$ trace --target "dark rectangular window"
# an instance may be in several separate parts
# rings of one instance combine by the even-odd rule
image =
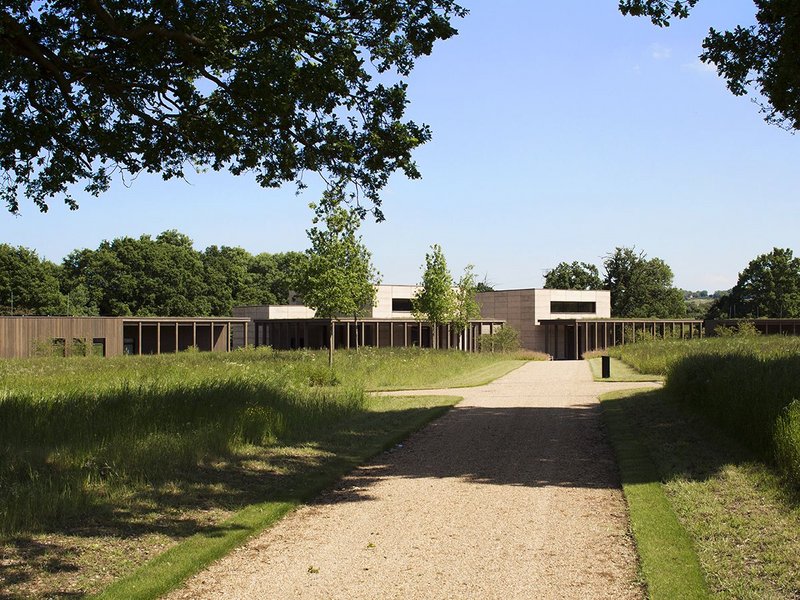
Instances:
[[[93,338],[92,345],[92,355],[104,357],[105,355],[105,350],[106,342],[105,338]]]
[[[551,313],[575,313],[592,314],[596,313],[596,302],[579,302],[557,301],[551,301],[550,308]]]
[[[392,312],[412,312],[412,300],[409,298],[392,298]]]

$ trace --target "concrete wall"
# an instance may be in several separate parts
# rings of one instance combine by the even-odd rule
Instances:
[[[505,320],[511,326],[519,332],[522,346],[528,349],[537,349],[539,333],[535,324],[535,289],[525,289],[517,290],[486,292],[476,294],[476,298],[481,308],[481,317],[487,319],[496,319]]]
[[[541,319],[575,319],[610,318],[610,292],[605,290],[598,291],[532,289],[521,289],[478,293],[476,298],[481,307],[481,317],[487,319],[502,319],[519,331],[522,348],[537,351],[545,352],[545,330],[540,324]],[[595,302],[595,313],[551,313],[551,302]]]
[[[606,291],[520,289],[479,293],[476,298],[481,308],[481,318],[503,320],[519,331],[522,346],[527,349],[545,351],[545,333],[539,322],[545,319],[589,319],[610,317],[610,293]],[[392,311],[392,299],[411,299],[420,288],[412,285],[379,285],[376,290],[376,306],[363,317],[367,319],[386,319],[409,320],[414,319],[410,311]],[[303,306],[252,306],[234,308],[234,317],[248,317],[254,320],[295,320],[310,319],[314,317],[314,311]],[[551,302],[594,302],[596,310],[592,313],[552,313]],[[250,327],[249,343],[254,345],[256,332],[254,327]]]
[[[376,306],[369,312],[367,316],[372,318],[389,319],[413,319],[411,311],[404,311],[392,312],[392,300],[396,298],[409,299],[413,298],[416,292],[420,289],[419,286],[405,285],[378,285],[376,291]]]
[[[535,289],[535,317],[537,326],[541,320],[562,318],[579,319],[610,318],[611,309],[610,290],[567,290],[545,289]],[[595,313],[551,313],[551,302],[595,302]]]

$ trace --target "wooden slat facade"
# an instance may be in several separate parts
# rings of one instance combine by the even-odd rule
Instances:
[[[245,346],[248,335],[249,319],[234,318],[174,317],[57,317],[4,316],[0,318],[0,358],[20,358],[38,355],[47,352],[69,354],[78,348],[108,356],[118,356],[124,354],[149,354],[172,353],[194,346],[201,351],[226,352],[237,346],[232,341],[234,337],[240,338]]]
[[[47,344],[55,340],[63,340],[67,353],[75,340],[85,340],[90,344],[95,340],[103,340],[106,356],[121,355],[123,346],[122,320],[114,317],[0,317],[0,357],[9,358],[33,356],[39,352],[42,344]]]

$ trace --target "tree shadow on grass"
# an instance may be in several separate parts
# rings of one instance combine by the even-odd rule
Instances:
[[[768,466],[747,447],[715,425],[704,416],[694,412],[674,399],[668,389],[660,389],[640,392],[605,402],[605,409],[618,409],[624,412],[631,428],[648,453],[648,457],[658,470],[661,482],[680,480],[700,482],[713,478],[729,465],[752,469],[765,470],[774,475],[788,504],[800,505],[800,490],[788,481],[782,480],[775,470]],[[624,483],[646,483],[650,481],[634,478]]]
[[[459,407],[450,412],[447,417],[430,424],[423,434],[410,437],[396,455],[389,451],[349,475],[334,493],[317,498],[317,502],[367,501],[373,498],[370,488],[385,478],[457,478],[473,483],[502,486],[591,488],[600,489],[619,488],[620,484],[613,456],[599,423],[599,406],[595,403],[564,408],[515,407],[507,408]]]
[[[178,541],[198,533],[219,537],[237,525],[224,525],[223,516],[246,505],[264,502],[299,502],[311,500],[318,503],[363,502],[373,499],[371,488],[386,478],[457,478],[484,485],[538,487],[549,486],[599,489],[620,488],[616,463],[601,425],[599,404],[591,403],[562,408],[544,407],[493,408],[462,406],[428,425],[424,433],[410,436],[400,447],[391,432],[412,429],[446,410],[442,406],[356,414],[341,422],[336,430],[315,440],[295,439],[292,446],[253,447],[242,453],[203,464],[194,469],[172,474],[171,481],[141,488],[128,496],[123,504],[106,504],[90,516],[68,520],[46,532],[46,544],[37,536],[17,537],[5,543],[4,554],[14,559],[0,561],[0,580],[7,587],[24,591],[26,583],[53,572],[62,576],[50,578],[51,587],[37,583],[37,595],[82,594],[62,585],[68,575],[88,567],[77,558],[85,544],[125,545],[155,535]],[[669,476],[680,474],[696,477],[711,474],[732,457],[728,454],[696,455],[692,436],[706,436],[704,429],[695,432],[668,412],[659,410],[660,392],[617,401],[637,414],[648,416],[642,430],[676,446],[679,459],[668,468]],[[391,448],[348,476],[330,493],[316,495],[340,475],[360,463],[364,456],[377,454],[389,444]]]
[[[107,560],[98,546],[108,550],[107,556],[122,552],[127,548],[150,544],[156,535],[162,547],[197,534],[216,538],[243,526],[224,522],[227,516],[247,505],[268,502],[300,502],[307,499],[368,456],[380,452],[396,428],[427,421],[447,410],[441,406],[375,413],[358,413],[342,421],[334,431],[315,440],[296,438],[279,445],[246,447],[244,451],[203,463],[194,468],[171,473],[167,480],[139,486],[121,495],[105,497],[101,489],[90,499],[91,508],[75,516],[65,518],[34,535],[19,535],[0,541],[0,598],[27,596],[57,597],[84,594],[97,589],[90,584],[75,584],[70,575],[80,572],[84,581],[97,565],[87,563],[87,556]],[[103,572],[106,582],[110,581],[108,574]],[[151,553],[138,562],[151,558]]]

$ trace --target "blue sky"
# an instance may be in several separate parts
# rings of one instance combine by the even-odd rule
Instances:
[[[731,287],[749,260],[777,245],[798,251],[800,137],[766,124],[750,99],[731,96],[721,79],[698,61],[702,39],[710,26],[720,29],[753,22],[753,0],[703,0],[689,19],[660,30],[647,20],[621,16],[614,0],[561,0],[557,2],[523,2],[519,0],[464,1],[471,13],[457,24],[461,35],[438,45],[432,55],[419,61],[409,80],[409,117],[431,125],[434,139],[415,153],[423,178],[414,182],[395,175],[384,193],[385,223],[366,222],[362,232],[385,283],[417,283],[426,250],[433,243],[441,244],[456,277],[468,262],[498,288],[541,287],[543,272],[563,260],[599,263],[615,246],[634,246],[666,261],[673,268],[677,287],[713,290]],[[212,244],[239,245],[254,253],[305,249],[314,191],[296,197],[293,184],[278,190],[263,190],[247,175],[206,174],[190,176],[190,183],[143,176],[126,186],[119,182],[101,198],[80,198],[81,209],[73,213],[55,203],[46,215],[23,203],[21,216],[2,215],[5,242],[35,248],[41,255],[58,262],[75,247],[96,247],[100,240],[176,228],[193,238],[198,250]]]

